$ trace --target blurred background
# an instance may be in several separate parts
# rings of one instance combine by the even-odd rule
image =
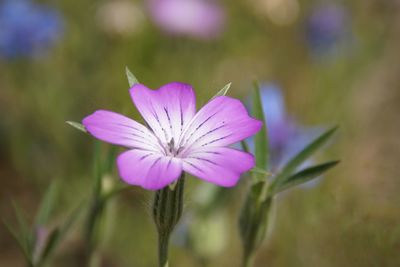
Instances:
[[[255,266],[327,266],[400,266],[400,172],[398,165],[400,158],[400,51],[400,0],[354,0],[350,1],[308,0],[97,0],[0,0],[0,217],[15,222],[11,200],[17,200],[31,222],[45,189],[56,179],[61,188],[52,222],[56,224],[90,195],[93,182],[92,173],[94,139],[68,126],[66,120],[78,121],[96,109],[109,109],[141,120],[129,97],[124,67],[128,66],[140,81],[153,89],[174,80],[190,83],[196,90],[198,108],[228,82],[233,82],[229,95],[240,98],[249,103],[253,81],[257,79],[265,90],[273,90],[276,97],[265,97],[264,106],[277,107],[271,113],[271,122],[276,112],[306,133],[337,124],[341,127],[335,142],[315,159],[341,159],[341,164],[316,182],[281,194],[276,201],[268,236],[256,257]],[[239,186],[226,192],[228,200],[224,202],[222,212],[197,228],[198,233],[213,232],[211,240],[205,233],[199,242],[186,246],[187,224],[191,225],[191,209],[201,201],[203,183],[193,179],[188,180],[185,216],[172,241],[171,266],[239,266],[240,244],[237,228],[237,218],[248,183],[244,176]],[[156,234],[149,215],[152,194],[139,188],[133,188],[119,196],[107,207],[107,219],[99,250],[103,266],[156,266]],[[55,253],[52,266],[84,266],[81,262],[84,239],[82,232],[82,215]],[[0,266],[25,266],[23,255],[10,234],[0,226]],[[111,183],[117,183],[119,179],[114,166],[107,176]],[[109,151],[110,145],[101,145],[102,151]]]

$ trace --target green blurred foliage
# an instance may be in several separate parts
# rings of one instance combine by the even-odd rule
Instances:
[[[145,16],[141,31],[127,36],[108,34],[101,28],[96,16],[97,9],[106,1],[60,1],[47,1],[60,9],[66,20],[65,34],[59,43],[46,57],[32,60],[22,59],[12,61],[0,60],[0,213],[8,219],[13,212],[10,198],[17,199],[27,211],[35,211],[44,190],[53,179],[61,180],[61,195],[55,208],[60,217],[91,194],[93,139],[65,124],[67,120],[77,121],[97,109],[108,109],[141,119],[130,100],[125,72],[126,65],[142,83],[154,89],[173,80],[191,83],[196,90],[198,106],[202,105],[228,82],[233,82],[228,94],[248,100],[253,80],[278,82],[285,91],[290,110],[298,120],[310,125],[340,124],[340,137],[324,158],[340,158],[342,163],[325,177],[318,186],[310,189],[295,189],[284,193],[278,199],[268,237],[256,259],[256,266],[327,266],[400,266],[400,206],[399,137],[400,87],[398,76],[400,72],[400,19],[400,6],[396,0],[363,0],[343,1],[349,9],[355,40],[354,46],[349,54],[339,54],[326,61],[313,60],[304,41],[304,25],[306,16],[318,1],[299,1],[298,15],[288,25],[277,25],[261,8],[261,1],[221,1],[225,6],[228,18],[226,31],[215,41],[198,41],[182,37],[172,37],[162,33]],[[107,231],[100,250],[105,266],[154,266],[156,262],[156,234],[149,215],[150,194],[136,187],[122,195],[108,207],[106,225]],[[240,251],[236,221],[247,181],[245,177],[237,189],[230,189],[237,196],[225,207],[230,220],[226,220],[227,246],[222,253],[208,261],[208,266],[238,266]],[[75,227],[74,231],[62,245],[56,256],[56,266],[79,266],[83,251],[82,229]],[[0,266],[23,266],[23,258],[9,233],[0,228]],[[188,250],[174,245],[171,257],[171,266],[200,266]],[[198,182],[189,178],[186,194],[189,210],[193,192]],[[112,178],[117,181],[118,177],[114,167]],[[27,214],[32,221],[34,212]],[[102,145],[105,152],[110,145]]]

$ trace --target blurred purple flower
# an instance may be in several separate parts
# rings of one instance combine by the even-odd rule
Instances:
[[[225,16],[223,8],[210,0],[152,0],[150,3],[150,14],[154,22],[164,31],[170,34],[188,36],[200,39],[212,39],[217,37],[222,31],[224,26]]]
[[[311,53],[315,56],[321,56],[335,54],[338,50],[349,38],[351,30],[350,27],[350,19],[346,9],[342,5],[330,3],[332,4],[325,4],[317,6],[311,13],[306,22],[306,37]]]
[[[83,124],[88,132],[100,140],[130,148],[118,156],[117,163],[120,175],[127,184],[137,185],[150,190],[158,190],[179,179],[183,171],[187,172],[204,180],[217,185],[227,187],[234,186],[238,181],[241,174],[251,169],[255,164],[254,157],[250,154],[227,147],[248,137],[260,130],[262,123],[248,116],[246,109],[240,101],[226,96],[215,97],[197,112],[195,95],[191,86],[183,83],[170,83],[157,90],[151,90],[141,84],[135,84],[130,90],[131,98],[149,127],[143,125],[122,115],[110,111],[99,110],[83,119]]]
[[[63,25],[61,17],[57,11],[46,6],[40,5],[33,3],[29,0],[6,0],[0,3],[0,56],[5,58],[32,57],[44,52],[58,39],[62,32]]]
[[[319,130],[315,128],[308,128],[300,125],[287,113],[283,94],[279,87],[273,84],[261,85],[261,94],[264,112],[266,119],[270,147],[271,163],[273,171],[281,167],[304,148],[309,143],[316,137],[319,132]]]

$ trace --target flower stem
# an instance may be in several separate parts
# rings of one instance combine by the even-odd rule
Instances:
[[[248,255],[244,255],[243,258],[242,267],[252,267],[253,265],[253,263],[254,259],[253,254],[246,254]]]
[[[103,203],[99,200],[97,196],[92,199],[92,201],[86,223],[86,230],[85,234],[86,246],[85,256],[86,266],[90,267],[94,267],[98,266],[97,262],[98,262],[96,251],[97,236],[96,236],[99,224],[99,220],[101,219],[103,211]]]
[[[184,177],[183,173],[179,179],[174,186],[168,186],[156,192],[153,205],[153,218],[157,229],[158,235],[158,245],[159,267],[168,267],[168,259],[169,237],[180,218],[182,213],[183,205]]]
[[[168,261],[169,235],[165,236],[161,235],[159,235],[158,252],[159,262],[159,266],[162,267],[168,267]]]

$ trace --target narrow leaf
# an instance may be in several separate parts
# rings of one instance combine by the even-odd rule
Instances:
[[[60,235],[60,230],[56,228],[50,233],[46,241],[46,244],[41,254],[40,259],[40,264],[38,265],[43,265],[55,249],[57,246],[59,241]]]
[[[339,163],[339,161],[333,161],[325,163],[322,164],[307,168],[291,176],[283,183],[279,185],[275,188],[273,188],[273,193],[271,194],[275,194],[287,189],[288,189],[297,185],[305,183],[313,179],[318,177]]]
[[[87,133],[87,130],[85,128],[83,124],[77,122],[71,121],[66,121],[66,123],[75,128],[83,132]]]
[[[13,201],[12,202],[12,203],[19,228],[19,236],[20,242],[23,242],[27,257],[27,260],[31,261],[31,257],[33,249],[34,243],[34,234],[31,230],[29,226],[25,215],[23,211],[17,202]]]
[[[265,117],[263,109],[263,105],[259,85],[255,81],[254,86],[253,109],[253,117],[262,121],[263,125],[261,129],[255,136],[255,151],[256,167],[266,170],[268,170],[269,154],[267,131],[265,120]]]
[[[70,229],[74,223],[78,218],[84,206],[83,204],[80,204],[76,209],[72,211],[72,212],[67,219],[63,225],[61,226],[60,231],[59,239],[62,239]]]
[[[320,148],[327,143],[336,131],[338,127],[333,127],[322,134],[307,146],[293,158],[289,162],[277,176],[274,182],[274,187],[278,186],[278,185],[283,183],[287,180],[289,175],[290,175],[303,163]]]
[[[47,239],[46,245],[41,255],[40,262],[39,266],[42,266],[49,258],[56,249],[61,241],[62,241],[72,226],[73,224],[79,217],[80,212],[81,212],[84,205],[80,204],[67,218],[65,222],[58,228],[52,231],[51,233]]]
[[[139,81],[137,79],[129,69],[126,65],[126,67],[125,70],[129,85],[131,88],[134,85],[139,83]]]
[[[40,225],[44,225],[48,223],[49,219],[54,208],[54,205],[56,201],[57,193],[58,195],[57,185],[56,181],[53,181],[46,191],[46,192],[42,200],[37,214],[35,220],[35,224],[36,226]]]
[[[28,262],[31,263],[31,256],[29,252],[27,246],[26,248],[26,243],[23,237],[17,233],[17,231],[4,219],[3,218],[3,223],[7,229],[13,237],[17,243],[25,257]]]
[[[22,237],[25,241],[27,245],[28,249],[30,245],[31,235],[30,229],[29,227],[25,216],[22,210],[18,204],[17,202],[13,201],[13,206],[15,213]]]
[[[227,84],[219,91],[218,91],[216,95],[214,95],[212,99],[213,99],[219,96],[225,96],[229,90],[231,86],[232,83],[231,82]]]

